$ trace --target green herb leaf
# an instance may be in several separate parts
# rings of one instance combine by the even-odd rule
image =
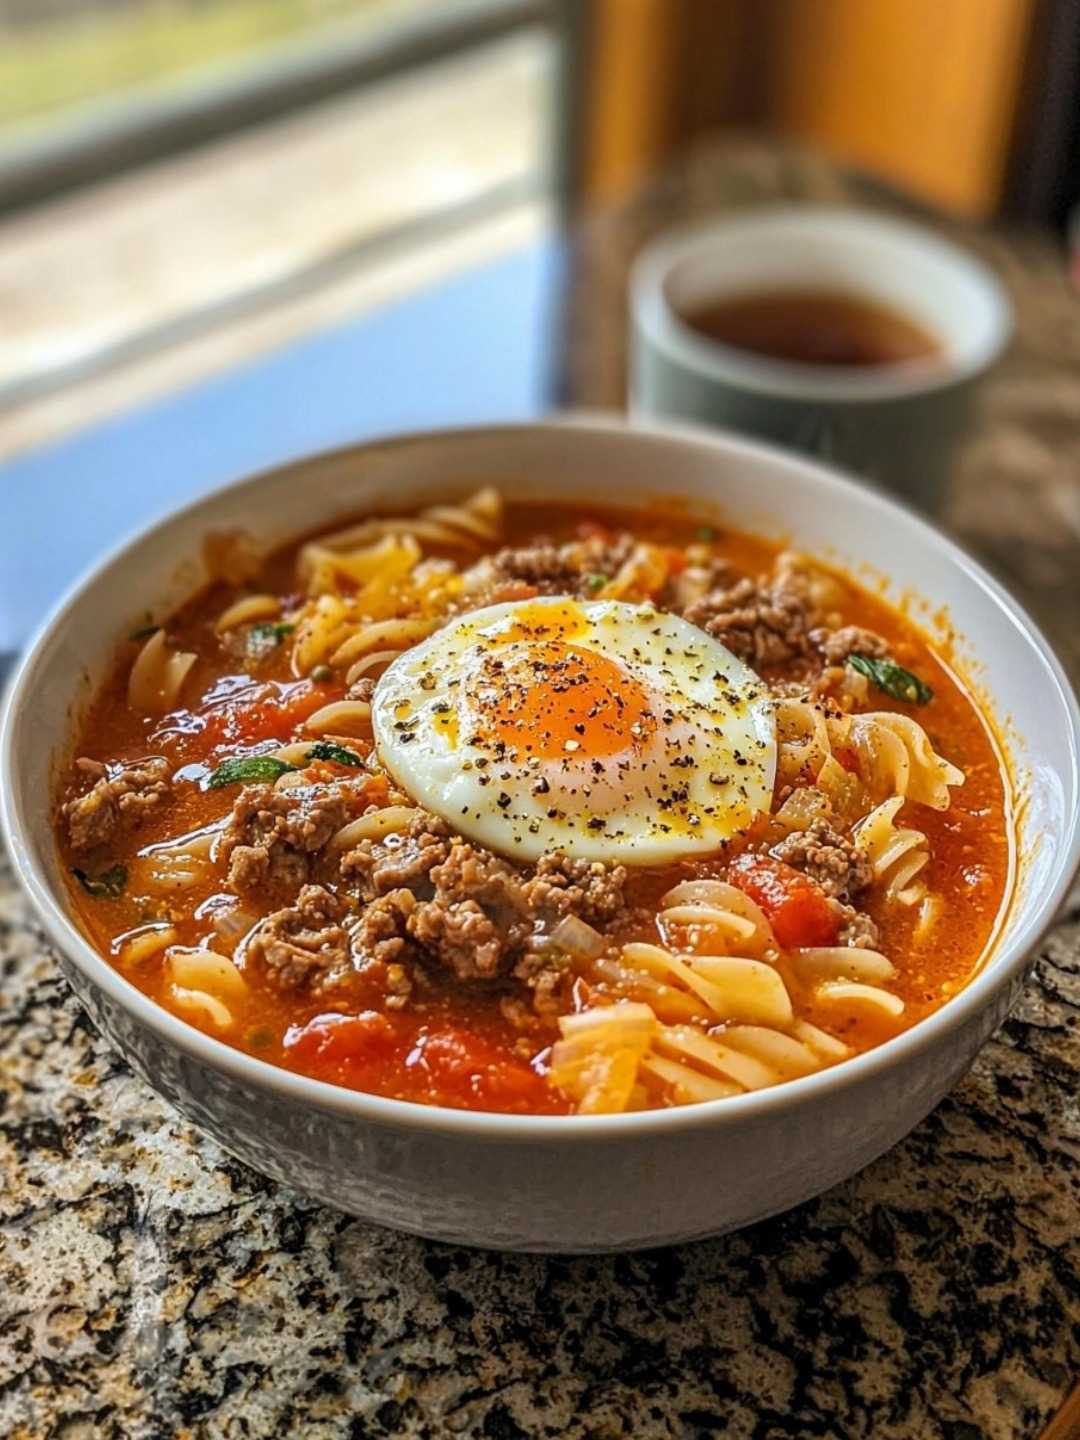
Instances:
[[[859,654],[850,654],[846,662],[885,693],[899,701],[915,705],[923,705],[932,700],[934,693],[931,687],[917,676],[888,658],[878,659]]]
[[[587,587],[591,592],[596,593],[609,583],[609,576],[599,573],[593,573],[588,576],[586,580]]]
[[[227,785],[260,782],[272,783],[281,775],[298,768],[270,755],[254,755],[227,759],[213,771],[207,783],[207,788],[219,788]]]
[[[117,898],[124,892],[128,877],[126,867],[117,865],[103,872],[97,877],[91,877],[81,869],[75,868],[73,872],[85,891],[95,898]]]
[[[709,543],[715,540],[716,536],[716,532],[714,528],[706,525],[702,525],[697,528],[695,532],[695,538],[700,542]]]
[[[360,756],[344,747],[327,741],[317,741],[308,752],[306,758],[309,763],[318,760],[329,761],[337,764],[354,768],[363,767],[364,761]]]
[[[260,658],[266,655],[278,645],[281,641],[295,629],[295,624],[288,622],[261,622],[251,626],[247,633],[246,648],[248,655],[254,658]]]
[[[161,627],[156,624],[148,624],[138,628],[130,633],[129,638],[132,641],[141,641],[147,639],[158,631]]]

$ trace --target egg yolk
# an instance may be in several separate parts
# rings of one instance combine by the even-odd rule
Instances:
[[[643,745],[657,726],[646,690],[614,660],[594,650],[554,640],[487,657],[473,696],[484,721],[485,741],[499,743],[524,755],[547,760],[572,758],[576,751],[586,758],[605,758]]]

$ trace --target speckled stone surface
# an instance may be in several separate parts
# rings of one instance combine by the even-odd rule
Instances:
[[[1080,895],[1047,939],[1022,1003],[956,1090],[907,1140],[853,1179],[797,1210],[721,1240],[634,1256],[566,1260],[466,1252],[373,1228],[277,1189],[183,1124],[95,1035],[59,975],[32,915],[0,866],[0,1435],[7,1437],[334,1437],[667,1437],[873,1437],[877,1440],[1034,1440],[1080,1370]],[[1080,598],[1080,304],[1065,291],[1043,241],[1030,252],[995,241],[1014,289],[1022,281],[1021,348],[988,395],[984,423],[961,462],[945,516],[1011,574],[1076,657],[1074,629]],[[743,152],[695,160],[699,185],[715,198],[749,187],[807,194],[830,182],[812,163]],[[603,363],[585,372],[596,333],[575,346],[579,399],[603,398]],[[604,264],[622,263],[612,236],[640,234],[642,217],[632,209],[608,224]],[[648,212],[687,209],[673,181]]]

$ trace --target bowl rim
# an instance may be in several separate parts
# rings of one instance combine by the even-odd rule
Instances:
[[[956,996],[906,1031],[868,1051],[814,1074],[739,1096],[664,1109],[592,1116],[551,1116],[462,1110],[376,1096],[312,1079],[240,1051],[184,1022],[141,992],[93,948],[66,911],[31,853],[18,796],[14,725],[32,699],[35,671],[85,592],[150,538],[225,495],[310,465],[399,448],[558,431],[586,435],[621,434],[659,445],[672,442],[781,466],[795,477],[809,481],[837,502],[853,495],[887,520],[897,516],[964,573],[1037,654],[1069,723],[1070,770],[1065,779],[1074,799],[1080,791],[1080,705],[1058,657],[1038,626],[1007,590],[957,544],[906,505],[829,467],[743,436],[686,424],[630,424],[620,417],[569,413],[534,422],[444,427],[398,433],[306,455],[230,481],[171,511],[120,541],[76,579],[43,620],[7,686],[0,715],[0,823],[17,878],[33,904],[51,941],[88,983],[170,1049],[253,1090],[271,1093],[278,1099],[380,1127],[440,1135],[455,1134],[489,1142],[580,1143],[659,1136],[695,1128],[753,1123],[786,1109],[818,1104],[835,1091],[862,1084],[942,1041],[991,1004],[997,994],[1022,974],[1029,956],[1053,920],[1080,864],[1080,805],[1069,806],[1052,883],[1044,886],[1026,922],[1012,934],[1007,912],[991,963],[983,967]]]
[[[653,346],[694,372],[747,393],[797,404],[878,405],[931,396],[963,386],[993,365],[1010,343],[1016,325],[1013,307],[1005,289],[989,267],[972,254],[927,227],[909,220],[840,203],[832,205],[800,206],[781,204],[756,206],[698,220],[661,234],[638,255],[631,269],[629,288],[631,319]],[[824,368],[764,357],[703,337],[683,320],[668,298],[667,286],[676,268],[704,254],[715,240],[774,226],[788,229],[861,235],[871,243],[880,235],[916,250],[963,276],[980,293],[988,315],[989,337],[981,349],[961,362],[952,359],[945,365],[914,361],[869,370],[857,367]]]

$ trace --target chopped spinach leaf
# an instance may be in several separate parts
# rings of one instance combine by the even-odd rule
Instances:
[[[138,628],[130,633],[129,638],[132,641],[141,641],[147,639],[154,634],[161,628],[159,625],[151,623]]]
[[[877,659],[859,654],[850,654],[846,662],[885,693],[899,701],[916,705],[927,704],[933,697],[934,693],[931,687],[917,676],[888,658]]]
[[[84,871],[78,868],[73,869],[73,873],[87,893],[96,898],[118,898],[124,891],[128,879],[126,867],[116,864],[96,877],[91,877]]]
[[[609,577],[601,573],[593,573],[588,576],[586,580],[587,588],[594,593],[600,590],[609,583]]]
[[[327,761],[354,768],[363,767],[364,761],[360,756],[344,747],[327,741],[317,741],[307,753],[306,759],[309,763],[318,760]]]
[[[216,768],[209,777],[206,788],[219,788],[227,785],[257,782],[273,783],[280,775],[298,768],[270,755],[253,755],[228,759]]]

